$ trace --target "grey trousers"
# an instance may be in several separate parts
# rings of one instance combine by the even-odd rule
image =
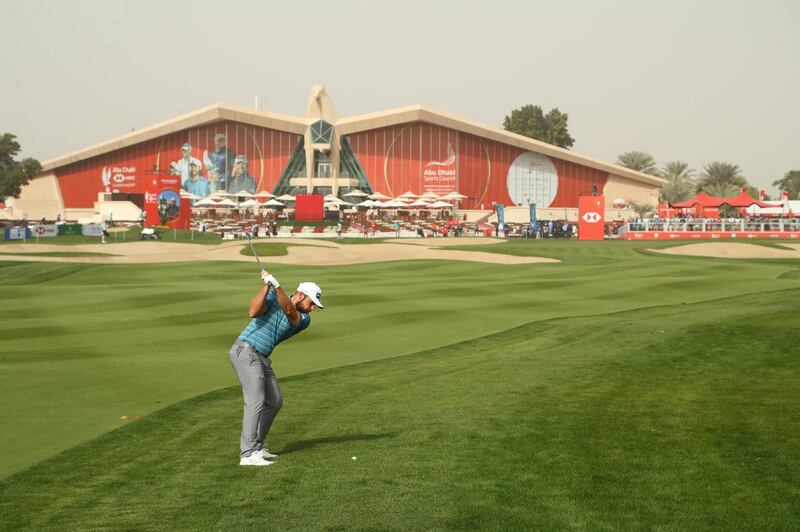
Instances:
[[[240,442],[240,452],[242,457],[250,456],[254,452],[262,449],[272,423],[283,403],[280,390],[276,376],[271,367],[271,359],[258,354],[252,346],[236,342],[230,350],[230,360],[241,385],[244,399],[244,409]]]

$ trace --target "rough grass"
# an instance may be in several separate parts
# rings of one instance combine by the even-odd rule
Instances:
[[[577,318],[550,319],[416,354],[286,378],[281,382],[286,403],[273,429],[271,448],[281,454],[274,465],[262,469],[237,467],[241,398],[238,386],[218,390],[172,406],[66,452],[0,482],[0,509],[5,529],[92,529],[451,530],[456,529],[539,530],[543,529],[782,530],[793,528],[800,519],[800,356],[793,346],[800,321],[797,290]]]

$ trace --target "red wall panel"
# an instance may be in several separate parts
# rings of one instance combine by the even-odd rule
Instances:
[[[226,135],[228,148],[236,155],[245,155],[248,160],[248,174],[254,178],[257,191],[273,189],[300,139],[300,135],[229,121],[188,129],[56,169],[56,173],[66,208],[91,208],[97,199],[97,194],[105,190],[132,193],[144,193],[146,180],[149,177],[169,174],[170,163],[181,160],[181,146],[185,143],[192,145],[191,156],[203,163],[202,176],[209,177],[204,153],[214,151],[215,137],[219,132]]]
[[[413,123],[356,133],[348,137],[354,152],[374,189],[391,196],[396,196],[408,190],[416,194],[432,191],[441,194],[455,190],[469,197],[460,203],[463,208],[490,208],[494,202],[510,206],[514,203],[509,191],[509,169],[518,157],[526,153],[522,149],[454,130],[424,123]],[[601,193],[607,179],[607,173],[556,158],[547,158],[557,176],[557,189],[553,189],[547,204],[537,205],[542,208],[577,207],[579,195],[591,193],[593,183]],[[451,152],[455,152],[455,160],[451,162]]]

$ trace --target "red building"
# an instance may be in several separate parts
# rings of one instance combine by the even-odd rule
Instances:
[[[177,187],[203,197],[221,189],[230,192],[310,193],[340,196],[356,189],[396,196],[408,191],[418,194],[458,192],[468,197],[461,202],[461,209],[491,209],[493,204],[527,207],[531,203],[538,208],[577,208],[579,196],[595,193],[612,201],[617,197],[655,204],[661,179],[419,105],[340,119],[323,86],[314,86],[304,117],[296,117],[218,104],[44,163],[44,172],[23,191],[17,210],[26,210],[30,218],[42,216],[73,218],[102,211],[98,203],[128,201],[140,206],[147,200],[148,183],[171,177]]]

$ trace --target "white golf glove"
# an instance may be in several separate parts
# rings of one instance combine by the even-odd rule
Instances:
[[[265,271],[262,271],[261,276],[262,280],[265,285],[269,285],[275,288],[281,287],[278,280],[272,275]]]

